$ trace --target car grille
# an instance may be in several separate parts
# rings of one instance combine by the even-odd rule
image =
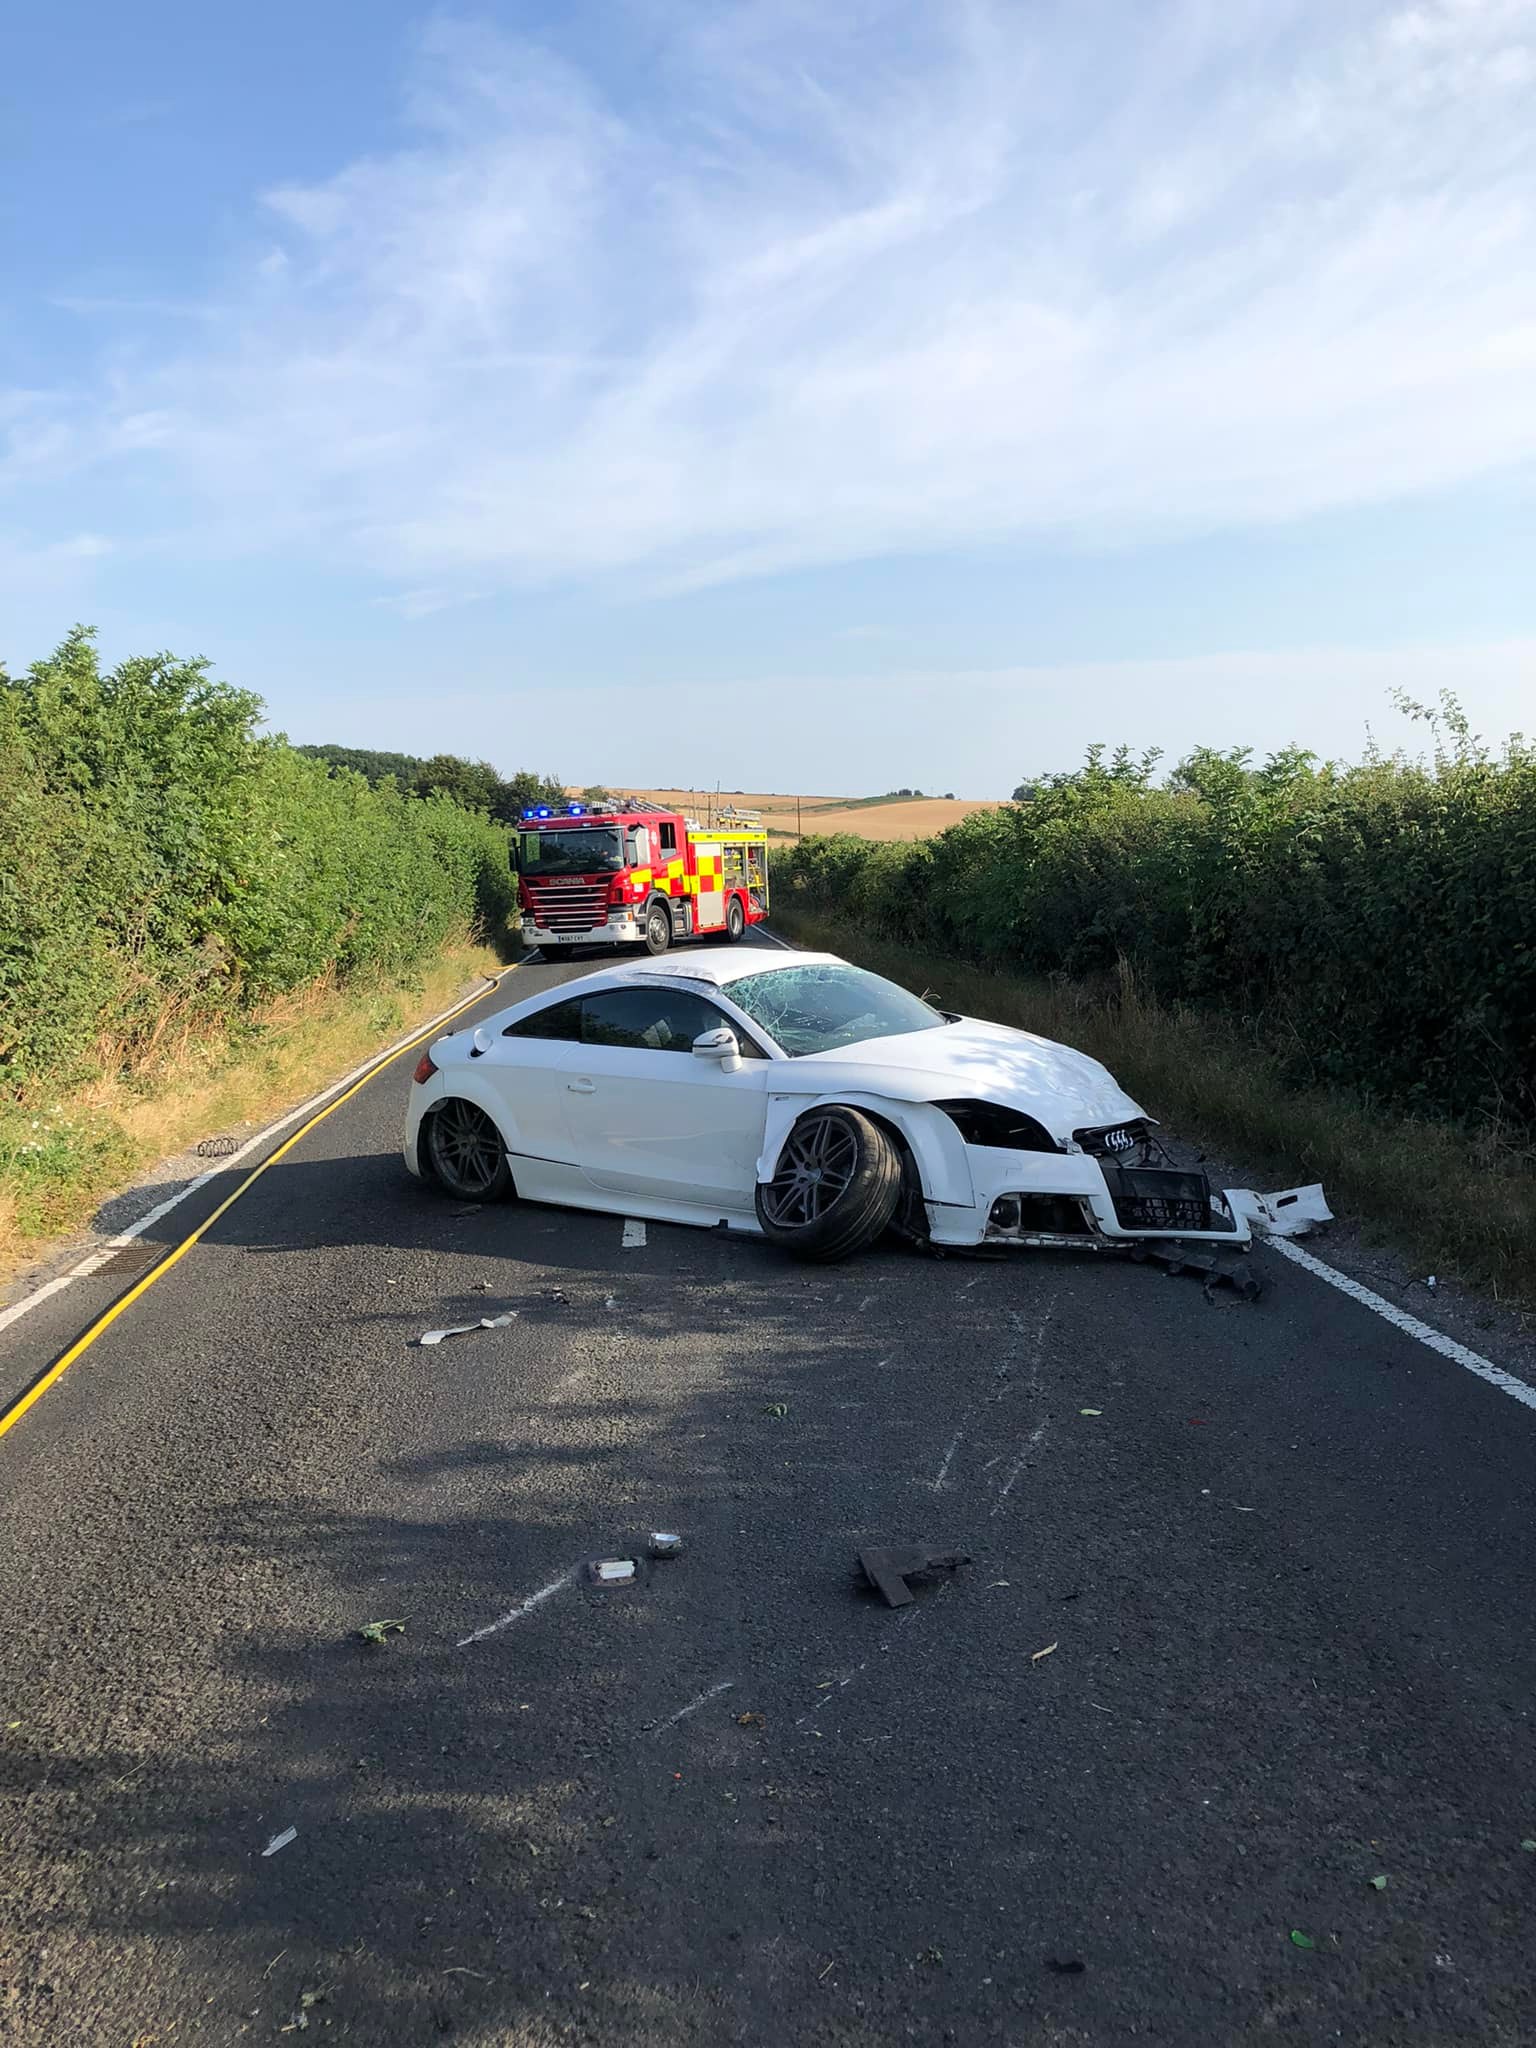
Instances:
[[[1141,1149],[1148,1139],[1150,1127],[1146,1119],[1136,1119],[1115,1126],[1079,1129],[1073,1135],[1076,1142],[1086,1152],[1095,1156],[1124,1160]]]
[[[533,913],[539,925],[555,931],[573,931],[588,930],[605,924],[607,916],[607,886],[600,883],[559,886],[527,884],[528,894],[534,908]]]
[[[1105,1166],[1101,1170],[1120,1225],[1123,1229],[1172,1232],[1211,1230],[1211,1189],[1205,1174],[1199,1172]]]

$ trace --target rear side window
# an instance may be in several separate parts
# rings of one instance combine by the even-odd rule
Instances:
[[[545,1007],[505,1027],[503,1035],[516,1038],[574,1041],[580,1040],[582,1003],[577,999],[568,999]]]

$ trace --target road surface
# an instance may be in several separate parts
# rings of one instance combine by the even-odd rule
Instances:
[[[653,1225],[628,1249],[619,1219],[513,1206],[465,1213],[404,1176],[397,1147],[410,1054],[395,1063],[276,1164],[0,1441],[1,2038],[44,2048],[273,2040],[716,2048],[725,2043],[1530,2043],[1536,1995],[1532,1456],[1536,1415],[1270,1253],[1273,1295],[1252,1307],[1143,1268],[1039,1254],[995,1264],[879,1251],[837,1270],[800,1269],[761,1244]],[[103,1273],[0,1334],[0,1384],[10,1396],[127,1283]],[[901,1612],[859,1593],[850,1569],[861,1546],[916,1538],[974,1559]],[[687,1551],[627,1588],[593,1591],[570,1574],[596,1555],[633,1552],[652,1527],[681,1530]],[[508,1309],[515,1322],[422,1350],[419,1332]],[[228,1193],[231,1175],[157,1227],[171,1245]],[[582,968],[525,966],[487,1010]],[[353,1632],[399,1618],[405,1631],[371,1650]]]

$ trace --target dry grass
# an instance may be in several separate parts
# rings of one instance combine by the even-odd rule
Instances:
[[[411,977],[338,987],[325,980],[256,1012],[233,1034],[202,1036],[168,1012],[151,1056],[127,1071],[112,1045],[97,1047],[97,1077],[68,1093],[43,1091],[0,1112],[0,1285],[55,1241],[79,1233],[102,1200],[142,1171],[211,1135],[253,1130],[359,1063],[390,1040],[445,1008],[465,985],[501,965],[490,949],[463,941]]]
[[[915,799],[860,798],[788,793],[698,792],[683,790],[644,789],[627,793],[670,805],[703,820],[728,805],[758,812],[764,824],[780,838],[846,833],[873,840],[911,840],[932,835],[976,811],[1000,808],[998,800],[933,798]]]
[[[1177,1131],[1236,1157],[1275,1186],[1321,1180],[1337,1213],[1364,1221],[1423,1260],[1426,1268],[1492,1287],[1501,1295],[1536,1303],[1536,1165],[1527,1149],[1432,1120],[1390,1115],[1339,1092],[1291,1086],[1276,1052],[1209,1014],[1153,1002],[1128,978],[1106,988],[988,973],[945,958],[874,941],[827,920],[779,917],[778,924],[803,941],[843,954],[919,992],[932,988],[951,1007],[1073,1044],[1102,1061],[1134,1096]]]

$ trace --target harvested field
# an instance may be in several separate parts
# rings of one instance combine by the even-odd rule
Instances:
[[[866,798],[773,792],[711,792],[646,788],[630,790],[626,793],[677,806],[704,821],[712,815],[728,824],[727,807],[757,812],[770,831],[779,836],[849,833],[872,840],[913,840],[938,832],[976,811],[999,808],[998,800],[950,798]]]

